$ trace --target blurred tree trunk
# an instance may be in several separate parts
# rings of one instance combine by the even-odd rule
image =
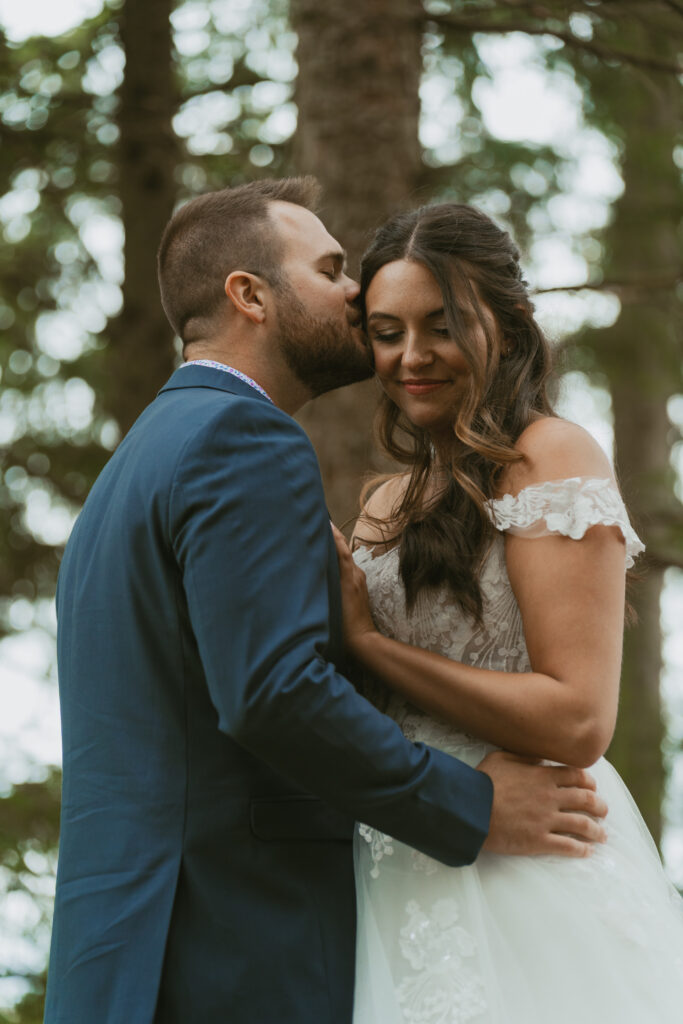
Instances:
[[[349,272],[355,276],[359,257],[374,228],[412,199],[420,175],[421,155],[418,139],[419,89],[421,72],[422,8],[420,0],[350,0],[344,3],[322,5],[316,0],[291,0],[291,20],[298,37],[297,100],[299,115],[295,154],[297,172],[315,174],[325,189],[321,219],[349,253]],[[341,522],[356,514],[361,478],[372,463],[371,423],[377,393],[375,384],[367,383],[342,390],[312,402],[299,417],[315,444],[322,470],[329,507],[334,521]]]
[[[128,0],[120,16],[121,39],[126,58],[125,76],[119,92],[119,192],[125,236],[124,257],[123,311],[111,326],[107,357],[109,374],[107,404],[124,433],[172,372],[174,361],[172,333],[159,303],[156,273],[156,250],[164,227],[172,212],[176,191],[174,175],[180,156],[179,143],[171,127],[179,102],[174,69],[170,15],[175,6],[174,0]]]
[[[679,118],[677,83],[673,76],[648,76],[632,71],[617,75],[610,70],[601,77],[600,100],[621,130],[624,146],[622,172],[626,189],[614,209],[614,218],[606,233],[607,251],[604,270],[606,279],[623,282],[621,316],[613,326],[590,337],[599,367],[607,376],[613,400],[617,459],[624,496],[649,553],[647,577],[635,587],[632,598],[640,623],[626,634],[620,717],[609,755],[627,783],[657,841],[661,833],[661,799],[665,775],[662,757],[663,727],[659,688],[661,665],[660,600],[665,566],[683,563],[681,507],[674,494],[674,473],[670,460],[673,432],[666,413],[667,400],[683,388],[680,320],[674,287],[679,256],[677,226],[681,214],[678,176],[671,151]],[[675,56],[671,37],[656,22],[649,28],[652,48],[662,56]],[[620,29],[619,43],[632,46],[641,40],[629,38],[632,30],[627,21]],[[659,279],[659,287],[648,287],[646,281]]]

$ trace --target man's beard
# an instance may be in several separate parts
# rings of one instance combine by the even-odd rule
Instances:
[[[373,373],[369,351],[361,343],[357,333],[348,321],[341,322],[338,318],[318,318],[309,314],[290,286],[286,284],[279,288],[278,317],[278,341],[281,354],[289,368],[314,397],[335,389],[369,378]]]

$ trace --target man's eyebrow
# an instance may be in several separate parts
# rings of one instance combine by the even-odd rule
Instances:
[[[319,257],[318,262],[322,263],[326,260],[332,260],[336,267],[345,268],[347,255],[344,250],[335,250],[326,253]]]
[[[368,316],[368,323],[376,319],[385,319],[393,321],[398,321],[402,318],[392,314],[379,311],[375,311]],[[442,307],[425,315],[424,319],[433,319],[438,317],[444,315],[444,308]]]

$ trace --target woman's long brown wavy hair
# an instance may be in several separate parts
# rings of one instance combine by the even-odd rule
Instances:
[[[432,274],[440,287],[448,331],[469,364],[471,384],[454,414],[452,445],[438,455],[449,472],[435,495],[428,497],[428,485],[435,483],[435,453],[427,431],[414,425],[386,395],[382,396],[376,423],[380,443],[390,457],[410,468],[407,486],[391,515],[391,540],[400,542],[399,563],[409,609],[423,588],[447,583],[461,609],[480,621],[483,603],[477,577],[495,532],[486,512],[486,502],[494,496],[497,477],[504,466],[523,458],[514,446],[523,430],[539,415],[553,415],[545,389],[551,368],[549,345],[535,319],[520,266],[518,250],[510,236],[480,211],[462,204],[444,203],[397,215],[379,229],[361,262],[361,300],[364,310],[368,286],[382,266],[400,259],[423,264]],[[486,338],[486,351],[476,344],[464,318],[462,307],[474,309]],[[484,305],[493,313],[495,328],[484,314]]]

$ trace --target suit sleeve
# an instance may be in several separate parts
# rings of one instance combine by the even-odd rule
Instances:
[[[182,575],[192,624],[221,731],[302,787],[355,817],[450,865],[468,864],[475,858],[488,831],[493,786],[487,776],[435,749],[407,741],[396,724],[363,699],[327,658],[330,638],[328,588],[331,537],[317,461],[307,436],[289,416],[257,399],[237,399],[189,440],[179,458],[169,509],[169,528]]]

